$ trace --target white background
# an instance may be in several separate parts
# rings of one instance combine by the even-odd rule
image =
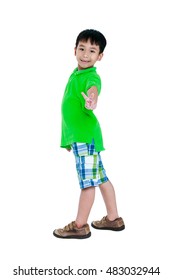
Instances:
[[[39,0],[21,1],[0,1],[0,80],[0,156],[1,166],[0,187],[1,239],[0,253],[2,257],[0,274],[2,279],[26,279],[26,276],[13,276],[13,269],[18,267],[27,268],[33,267],[44,268],[65,268],[69,265],[75,268],[94,268],[105,271],[92,278],[99,279],[137,279],[143,276],[114,276],[104,273],[109,266],[160,266],[161,275],[144,275],[142,279],[170,279],[172,260],[172,226],[173,148],[172,124],[173,116],[172,108],[173,48],[172,30],[173,22],[171,1],[136,1],[77,1],[44,1]],[[52,233],[55,228],[64,226],[75,219],[80,191],[77,179],[73,155],[60,148],[60,109],[63,93],[68,77],[76,66],[74,51],[75,40],[79,32],[87,28],[99,29],[106,37],[108,42],[102,61],[97,63],[97,71],[101,75],[103,87],[96,112],[102,127],[106,151],[101,153],[108,176],[114,185],[116,190],[119,213],[125,220],[126,230],[122,232],[97,231],[93,229],[91,238],[84,240],[63,240],[55,238]],[[101,218],[107,213],[98,189],[95,202],[88,222]],[[40,279],[57,279],[58,276],[40,276]],[[88,275],[81,279],[90,279]]]

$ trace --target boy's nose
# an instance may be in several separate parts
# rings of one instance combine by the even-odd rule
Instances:
[[[86,51],[84,54],[84,57],[88,57],[88,53]]]

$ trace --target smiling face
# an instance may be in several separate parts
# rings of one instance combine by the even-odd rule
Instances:
[[[86,69],[92,67],[93,67],[96,62],[101,60],[103,56],[103,53],[100,54],[100,50],[98,45],[94,44],[91,44],[90,40],[86,41],[80,41],[78,45],[75,49],[75,53],[78,64],[78,69],[81,70]]]

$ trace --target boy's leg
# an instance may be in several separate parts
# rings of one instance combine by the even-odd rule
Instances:
[[[86,224],[87,224],[88,217],[94,201],[95,195],[95,187],[89,187],[85,189],[82,189],[81,192],[79,201],[78,210],[77,216],[75,222],[77,226],[79,228]]]
[[[122,218],[118,216],[117,206],[116,202],[116,198],[114,188],[110,181],[108,181],[100,185],[100,189],[106,206],[107,212],[107,216],[104,216],[101,220],[97,221],[94,221],[91,223],[92,227],[96,228],[97,229],[107,230],[120,231],[124,229],[125,227],[124,222]]]
[[[107,211],[107,216],[110,221],[112,221],[119,217],[118,214],[116,199],[114,188],[111,182],[109,181],[107,181],[99,186],[100,188],[101,193],[103,197]]]
[[[53,233],[55,237],[62,238],[74,238],[81,239],[90,237],[91,235],[90,229],[88,224],[87,223],[88,217],[94,201],[95,195],[95,187],[89,187],[85,189],[82,189],[81,192],[79,202],[78,211],[77,215],[76,220],[72,222],[63,228],[55,229]]]

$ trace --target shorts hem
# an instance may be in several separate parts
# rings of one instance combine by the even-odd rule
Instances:
[[[109,181],[108,177],[103,178],[102,180],[94,181],[93,179],[80,181],[79,183],[80,187],[80,189],[85,189],[91,187],[99,187],[99,185],[100,185],[107,182],[108,181]]]

